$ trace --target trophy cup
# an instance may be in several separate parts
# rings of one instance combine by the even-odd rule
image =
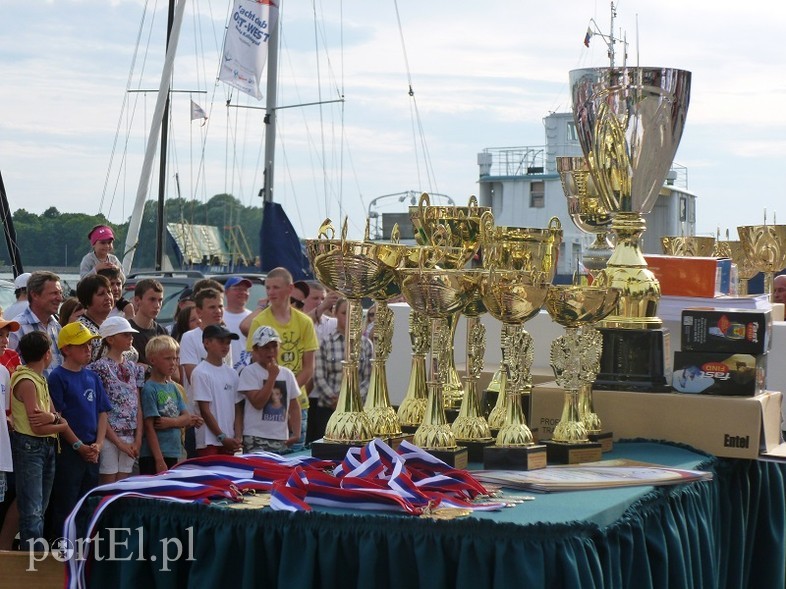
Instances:
[[[748,281],[756,276],[759,271],[751,262],[748,258],[740,241],[730,241],[727,229],[725,241],[716,240],[716,246],[715,255],[718,257],[726,257],[731,259],[733,264],[737,265],[737,280],[736,291],[739,296],[744,296],[748,294]]]
[[[570,73],[574,117],[580,143],[605,208],[613,216],[612,231],[616,235],[614,252],[594,283],[599,286],[616,288],[621,292],[617,307],[600,325],[604,340],[600,374],[595,384],[596,388],[652,390],[667,390],[670,357],[669,336],[657,314],[661,286],[648,268],[639,244],[646,225],[644,217],[653,208],[680,141],[688,108],[691,75],[688,71],[666,68],[622,67],[579,69]]]
[[[764,225],[748,226],[741,226],[737,228],[740,239],[747,258],[753,267],[764,274],[764,291],[772,303],[773,284],[774,274],[786,267],[786,225],[767,225],[765,216]]]
[[[489,212],[481,216],[481,240],[483,264],[485,268],[494,268],[525,271],[535,273],[547,282],[551,282],[556,274],[558,254],[562,238],[561,224],[557,216],[551,219],[547,229],[495,226],[493,213]],[[502,365],[496,372],[486,390],[486,400],[491,399],[496,393],[496,404],[489,414],[488,421],[493,433],[501,427],[505,417],[504,396],[500,395],[502,377],[504,370]],[[530,394],[528,388],[524,394]]]
[[[423,193],[417,206],[409,207],[409,214],[412,222],[416,241],[422,246],[437,246],[441,249],[445,246],[471,251],[470,257],[476,253],[479,246],[479,233],[480,217],[485,211],[490,211],[490,207],[479,207],[475,196],[471,196],[467,206],[431,206],[428,194]],[[446,408],[454,419],[464,396],[461,380],[456,369],[453,348],[456,327],[459,315],[458,311],[448,318],[450,346],[447,355],[447,378],[444,384],[443,396]],[[440,227],[445,227],[450,240],[449,243],[440,243],[441,236],[436,233]],[[442,267],[450,267],[443,263]]]
[[[546,300],[546,307],[553,320],[565,327],[565,333],[554,340],[551,345],[551,363],[557,382],[565,391],[565,400],[561,419],[555,428],[552,439],[546,443],[549,461],[565,464],[596,461],[601,458],[603,447],[600,438],[607,440],[606,445],[610,447],[613,437],[611,432],[602,432],[600,420],[592,409],[591,386],[600,367],[602,337],[591,325],[612,312],[617,302],[619,292],[605,287],[560,285],[550,287]],[[589,438],[590,427],[594,439]]]
[[[443,395],[445,381],[448,377],[449,355],[452,351],[448,319],[464,308],[471,299],[473,291],[477,288],[477,280],[464,271],[434,268],[403,268],[399,270],[401,290],[411,307],[431,319],[432,327],[431,354],[432,358],[428,400],[423,422],[415,433],[413,443],[455,468],[465,468],[468,461],[468,449],[457,445],[455,437],[446,419]]]
[[[524,323],[537,314],[544,303],[549,285],[543,272],[538,271],[497,269],[492,267],[481,281],[481,291],[484,303],[489,313],[503,323],[501,339],[503,365],[499,395],[504,412],[504,420],[497,435],[495,445],[484,449],[484,467],[494,469],[529,470],[546,467],[546,448],[542,445],[536,445],[531,432],[526,423],[522,405],[522,395],[531,393],[532,386],[531,367],[534,355],[534,346],[532,338],[524,328]]]
[[[311,444],[313,457],[331,460],[340,460],[344,458],[349,447],[363,445],[373,438],[372,423],[368,416],[362,409],[358,378],[358,362],[360,355],[362,324],[361,298],[370,296],[386,287],[395,278],[395,269],[400,265],[404,250],[397,244],[371,243],[364,241],[352,241],[347,239],[347,219],[343,224],[341,238],[335,240],[332,225],[328,218],[320,227],[318,239],[306,240],[307,252],[318,280],[347,298],[347,332],[345,336],[345,355],[342,364],[342,380],[336,409],[328,422],[324,438]]]
[[[662,248],[664,255],[691,257],[709,257],[713,256],[715,249],[715,238],[699,236],[665,236],[661,238]]]
[[[613,251],[613,247],[608,238],[612,218],[605,209],[596,189],[586,160],[581,157],[560,156],[556,158],[557,169],[561,179],[563,190],[568,202],[568,211],[572,221],[579,230],[595,236],[595,241],[587,248],[582,251],[582,261],[594,280],[596,276],[606,265]]]
[[[484,365],[485,343],[485,327],[478,318],[486,311],[479,289],[475,289],[472,297],[462,312],[467,318],[466,351],[466,373],[464,379],[464,396],[458,415],[452,424],[452,430],[458,444],[467,448],[470,462],[482,462],[485,448],[494,443],[489,426],[481,411],[478,393],[477,382]],[[476,276],[479,282],[483,270],[465,270],[468,274]]]

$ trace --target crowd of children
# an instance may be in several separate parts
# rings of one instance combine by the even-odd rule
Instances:
[[[269,272],[266,283],[268,297],[255,312],[245,309],[251,282],[239,277],[230,278],[224,286],[211,279],[199,280],[184,299],[174,339],[155,321],[162,304],[163,286],[153,278],[138,281],[132,302],[121,298],[124,276],[112,249],[114,236],[109,226],[96,226],[88,235],[93,249],[83,260],[76,298],[64,301],[59,277],[51,272],[36,272],[26,277],[27,305],[15,320],[0,319],[0,397],[8,418],[0,421],[0,501],[6,500],[1,514],[0,549],[8,549],[18,531],[20,549],[33,549],[38,539],[53,540],[61,536],[65,519],[85,492],[99,484],[114,483],[136,472],[144,476],[161,473],[187,457],[267,451],[284,454],[303,448],[307,419],[307,392],[311,389],[318,343],[317,328],[330,335],[338,323],[324,320],[336,299],[315,286],[312,298],[304,282],[294,286],[291,274],[282,267]],[[229,316],[224,316],[224,295]]]

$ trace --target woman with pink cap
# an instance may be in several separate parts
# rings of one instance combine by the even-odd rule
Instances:
[[[94,274],[99,270],[106,268],[117,268],[121,274],[121,281],[125,282],[120,261],[113,253],[113,249],[114,235],[112,229],[106,225],[97,225],[91,229],[88,235],[91,245],[91,251],[83,257],[80,266],[80,279],[90,274]]]

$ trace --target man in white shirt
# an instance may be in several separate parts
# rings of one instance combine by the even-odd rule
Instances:
[[[237,276],[231,276],[224,284],[225,292],[224,292],[226,304],[224,308],[223,319],[224,324],[229,331],[238,335],[239,339],[231,341],[231,349],[232,365],[237,368],[241,361],[241,356],[246,347],[246,336],[240,331],[240,323],[252,312],[245,307],[249,299],[249,291],[253,284],[250,280]]]

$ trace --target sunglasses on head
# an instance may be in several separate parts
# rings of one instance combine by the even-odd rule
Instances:
[[[304,301],[302,301],[293,297],[290,297],[290,304],[294,306],[298,309],[302,309],[304,306]]]

